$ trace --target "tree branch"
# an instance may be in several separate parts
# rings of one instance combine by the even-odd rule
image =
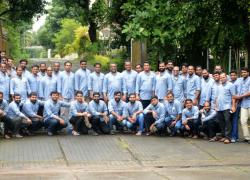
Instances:
[[[9,11],[10,13],[10,9],[6,10],[0,13],[0,17],[8,13]]]

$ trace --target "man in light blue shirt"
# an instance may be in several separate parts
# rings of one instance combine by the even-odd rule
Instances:
[[[143,108],[146,108],[150,103],[152,97],[154,96],[155,92],[155,73],[151,71],[150,70],[150,66],[149,62],[144,62],[143,68],[145,70],[138,74],[136,82],[136,90],[137,100],[139,100],[142,102]]]
[[[128,118],[126,120],[126,126],[128,129],[135,130],[137,125],[139,126],[139,129],[137,133],[135,134],[138,136],[142,135],[142,133],[144,129],[144,122],[143,109],[142,105],[140,101],[136,101],[136,95],[135,93],[131,93],[130,95],[129,93],[129,102],[127,104],[127,108]]]
[[[146,135],[150,135],[156,133],[160,135],[166,130],[165,115],[165,109],[163,104],[159,102],[158,98],[157,96],[153,96],[151,99],[151,103],[144,109],[143,114],[144,112],[145,128],[147,133],[146,134]]]
[[[183,109],[182,114],[182,123],[187,131],[192,135],[192,138],[197,139],[198,137],[200,121],[199,116],[199,109],[198,107],[193,105],[193,101],[190,99],[186,99],[185,102],[185,109]]]
[[[114,99],[110,100],[108,103],[108,109],[110,114],[109,116],[110,122],[110,127],[112,135],[114,133],[113,129],[113,125],[115,125],[117,130],[123,130],[123,128],[126,124],[127,112],[127,107],[125,102],[121,100],[122,93],[120,91],[116,91],[115,93],[114,91]]]
[[[30,119],[21,112],[21,110],[20,110],[23,103],[21,101],[21,95],[17,94],[14,94],[13,96],[13,100],[9,105],[8,112],[7,110],[7,115],[11,120],[11,122],[13,125],[14,126],[13,135],[18,138],[22,138],[23,137],[20,133],[21,128],[31,125],[32,123],[31,119]]]
[[[44,123],[43,122],[43,118],[42,116],[38,114],[39,108],[40,107],[44,105],[44,102],[41,101],[37,99],[37,93],[33,92],[30,95],[29,99],[26,100],[23,104],[22,109],[22,113],[27,117],[30,119],[31,119],[32,123],[28,128],[31,133],[33,133],[43,127]]]
[[[213,75],[214,82],[209,85],[211,86],[207,87],[208,89],[207,95],[206,97],[206,101],[210,103],[212,109],[215,109],[217,112],[217,99],[219,91],[220,81],[220,73],[218,72],[214,72]]]
[[[100,100],[100,95],[98,92],[94,92],[93,95],[93,100],[89,102],[89,112],[91,115],[91,122],[93,126],[94,131],[98,133],[99,134],[103,133],[104,134],[110,134],[110,125],[108,115],[108,109],[104,101]]]
[[[218,93],[217,101],[218,107],[217,117],[220,124],[220,126],[222,133],[222,137],[223,137],[220,141],[225,143],[226,144],[230,143],[231,137],[232,124],[231,123],[231,113],[234,113],[236,110],[236,106],[234,96],[236,95],[235,88],[235,87],[231,82],[227,81],[227,76],[225,73],[221,73],[220,76],[221,85],[219,86]]]
[[[28,78],[28,77],[31,73],[27,70],[28,60],[24,59],[22,59],[19,61],[19,65],[22,69],[22,76],[26,78]]]
[[[91,100],[92,98],[93,100],[93,94],[94,92],[98,92],[100,94],[100,98],[103,98],[103,87],[104,75],[105,74],[101,73],[101,64],[99,63],[95,63],[94,66],[94,72],[91,73],[88,80],[88,88]]]
[[[250,84],[249,69],[247,68],[242,68],[241,70],[241,74],[242,78],[240,82],[240,91],[239,95],[235,96],[235,99],[240,100],[241,100],[241,108],[240,117],[242,129],[243,131],[244,141],[250,143],[250,135],[248,127],[248,121],[250,117]]]
[[[42,77],[40,81],[39,88],[39,94],[38,94],[40,99],[43,100],[48,100],[50,97],[51,92],[56,91],[57,89],[57,80],[52,73],[53,73],[52,67],[48,67],[47,69],[46,76]]]
[[[205,138],[209,138],[209,141],[212,142],[215,137],[216,139],[216,133],[220,131],[218,131],[219,124],[217,122],[216,118],[217,112],[213,109],[211,107],[209,102],[205,102],[203,107],[200,111],[201,117],[201,125],[199,129],[201,136],[203,133],[204,137]]]
[[[179,67],[177,66],[175,66],[173,70],[172,80],[173,86],[173,91],[172,91],[176,100],[177,100],[182,104],[184,104],[185,99],[186,85],[186,80],[178,73],[180,73],[179,71]]]
[[[159,99],[160,102],[163,102],[165,97],[167,94],[167,93],[172,91],[172,82],[171,75],[165,71],[165,63],[163,62],[162,61],[159,65],[159,71],[156,75],[155,80],[155,84],[154,86],[155,90],[155,94]]]
[[[75,76],[73,72],[71,72],[72,64],[72,63],[68,61],[64,63],[64,71],[59,74],[57,81],[57,90],[60,94],[60,95],[64,102],[71,102],[74,98],[74,92],[75,86],[74,80],[75,82]],[[62,107],[61,112],[62,118],[63,116],[66,121],[69,120],[69,109],[67,108]]]
[[[62,118],[61,118],[59,114],[61,107],[69,108],[70,107],[70,103],[69,103],[59,100],[59,94],[57,91],[53,91],[52,93],[51,91],[51,98],[47,100],[44,104],[44,110],[43,114],[45,126],[48,130],[48,135],[51,136],[52,136],[58,132],[56,131],[58,131],[66,127],[67,127],[67,121],[66,121]]]
[[[88,81],[90,73],[91,73],[90,70],[87,69],[87,61],[85,60],[81,60],[80,63],[80,69],[78,69],[75,73],[75,91],[82,91],[85,98],[85,100],[88,96]]]
[[[31,92],[36,92],[37,94],[39,90],[40,78],[38,74],[39,70],[39,66],[37,65],[32,65],[31,72],[31,73],[27,78],[30,88]]]
[[[7,100],[4,99],[3,91],[2,93],[0,90],[0,123],[1,121],[4,125],[4,138],[6,139],[10,139],[11,137],[9,133],[9,131],[13,131],[13,125],[10,118],[7,115],[8,108],[8,104]]]
[[[182,105],[178,100],[174,99],[174,94],[171,92],[169,92],[166,97],[166,99],[168,100],[164,101],[165,112],[166,114],[165,118],[166,126],[170,128],[171,132],[171,136],[173,136],[177,133],[178,134],[180,134],[180,132],[183,128],[183,126],[181,120],[182,109]]]
[[[88,109],[88,105],[85,101],[84,99],[83,92],[81,91],[76,91],[76,95],[75,99],[77,100],[72,101],[70,105],[70,118],[69,122],[72,124],[73,128],[72,135],[77,136],[81,134],[87,134],[98,135],[97,133],[93,131],[92,126],[92,125],[89,120],[89,119],[91,116]]]
[[[113,64],[110,64],[110,71],[109,73],[105,75],[103,85],[103,90],[104,100],[106,103],[114,98],[114,92],[116,91],[120,91],[124,93],[125,93],[125,88],[123,82],[121,73],[117,72],[117,65],[115,63],[111,63]]]
[[[53,77],[55,77],[57,79],[58,78],[60,73],[61,73],[60,68],[60,62],[54,62],[53,65]]]
[[[41,62],[39,66],[39,71],[38,76],[42,77],[46,76],[46,74],[47,66],[45,62]]]
[[[214,81],[213,79],[209,77],[209,71],[208,73],[207,69],[203,69],[202,72],[201,86],[200,101],[199,100],[200,109],[202,109],[204,105],[204,104],[206,101],[209,88],[207,87],[210,87]]]
[[[10,93],[13,98],[14,94],[20,94],[22,101],[25,101],[27,98],[29,93],[30,95],[31,91],[27,78],[22,76],[23,72],[22,69],[19,65],[16,70],[17,76],[11,79],[10,84]]]
[[[191,99],[192,100],[194,105],[198,105],[200,92],[201,86],[200,82],[200,78],[196,75],[195,76],[194,70],[194,66],[190,65],[188,68],[188,75],[186,81],[187,81],[186,96],[187,99]]]
[[[5,100],[8,101],[9,101],[10,87],[10,77],[8,76],[6,64],[1,63],[0,66],[0,90],[3,94]]]
[[[126,61],[124,65],[125,66],[125,70],[122,73],[123,83],[125,88],[124,93],[123,100],[126,101],[128,100],[128,95],[132,93],[135,93],[136,81],[137,76],[137,72],[133,70],[132,71],[132,66],[130,61]]]

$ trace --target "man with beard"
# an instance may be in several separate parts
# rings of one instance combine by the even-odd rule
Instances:
[[[114,91],[114,99],[110,100],[108,103],[108,109],[110,113],[109,120],[110,118],[110,128],[113,134],[113,125],[116,125],[116,129],[121,130],[122,130],[125,125],[126,125],[127,111],[126,103],[125,102],[121,100],[122,93],[120,91],[116,91],[115,93]]]
[[[139,74],[141,71],[142,73],[143,68],[142,70],[142,65],[141,64],[137,64],[135,67],[135,71]]]
[[[103,133],[104,134],[110,134],[110,125],[108,115],[108,109],[104,101],[100,100],[100,95],[98,92],[94,92],[93,95],[93,100],[89,102],[89,112],[91,115],[91,122],[93,126],[94,131],[98,133],[99,134]]]
[[[53,77],[58,78],[61,72],[60,69],[60,63],[58,62],[54,62],[53,67]]]
[[[19,65],[22,69],[22,76],[26,78],[28,78],[31,73],[27,70],[28,60],[24,59],[22,59],[19,61]]]
[[[166,73],[171,76],[172,74],[172,72],[174,65],[172,60],[168,60],[166,64],[165,63]]]
[[[165,118],[166,126],[170,128],[171,132],[171,136],[173,136],[176,134],[180,134],[181,129],[183,129],[183,128],[181,120],[182,109],[182,105],[178,100],[174,99],[174,94],[171,92],[169,92],[166,97],[167,100],[164,102],[165,112],[166,114]]]
[[[163,102],[165,97],[167,94],[167,93],[172,91],[172,80],[170,75],[165,70],[165,63],[161,62],[159,65],[159,71],[156,75],[155,85],[155,94],[159,99],[160,102]]]
[[[183,63],[181,66],[181,75],[185,80],[188,74],[188,64],[187,63]]]
[[[151,99],[151,103],[145,108],[143,112],[145,116],[145,127],[147,134],[145,135],[150,135],[156,133],[160,135],[161,134],[166,130],[165,116],[165,112],[164,105],[161,103],[159,101],[157,96],[153,96]]]
[[[139,129],[137,133],[135,134],[138,136],[142,135],[142,134],[144,127],[144,122],[143,109],[142,105],[140,101],[136,101],[136,97],[135,93],[133,93],[129,95],[129,102],[127,104],[128,118],[126,120],[126,126],[127,128],[132,130],[136,130],[138,128],[135,126],[139,125]]]
[[[177,99],[180,103],[184,104],[185,99],[186,85],[186,81],[183,76],[179,74],[179,67],[177,66],[176,65],[173,69],[172,81],[173,85],[173,91],[172,91],[174,95],[175,99]]]
[[[24,115],[30,119],[31,119],[32,123],[28,128],[29,132],[32,134],[36,131],[43,127],[43,118],[40,114],[39,116],[38,113],[39,107],[43,106],[44,104],[43,102],[37,99],[37,94],[36,92],[32,92],[30,95],[29,99],[27,99],[24,103],[22,108],[22,112]]]
[[[188,68],[188,75],[186,80],[187,80],[186,97],[187,99],[191,99],[194,105],[198,105],[200,92],[201,86],[199,77],[196,74],[195,76],[194,70],[194,66],[190,65]]]
[[[202,79],[202,70],[203,72],[202,66],[196,66],[195,70],[195,74],[201,79]]]
[[[59,100],[59,94],[57,91],[53,91],[52,93],[51,91],[51,98],[47,100],[44,104],[44,110],[43,114],[45,127],[48,129],[48,135],[51,136],[52,136],[58,132],[56,131],[58,131],[66,127],[67,127],[67,121],[66,121],[62,118],[59,116],[60,110],[62,107],[69,108],[70,106],[70,104],[66,102]]]
[[[39,67],[39,71],[38,75],[41,77],[43,77],[47,74],[46,73],[47,68],[46,63],[42,62],[43,63],[40,63]]]
[[[100,98],[103,98],[103,87],[104,75],[105,74],[101,73],[101,67],[102,67],[100,63],[95,63],[94,66],[94,72],[91,73],[88,80],[88,89],[90,94],[90,98],[93,99],[93,94],[94,92],[98,92],[100,96]]]
[[[155,92],[154,93],[155,87],[154,89],[155,83],[155,74],[154,72],[150,70],[150,66],[149,62],[144,62],[144,71],[138,74],[136,82],[136,92],[137,100],[139,100],[142,102],[143,108],[146,108],[150,103],[150,99],[154,96]]]
[[[105,75],[103,85],[103,90],[104,100],[106,103],[114,98],[114,92],[119,91],[123,92],[121,91],[125,90],[124,84],[123,82],[121,73],[117,72],[117,65],[115,63],[111,63],[113,64],[110,64],[110,71],[109,73]]]
[[[0,87],[0,91],[2,92],[4,97],[3,98],[7,101],[9,101],[10,87],[10,78],[7,72],[7,68],[6,64],[1,63],[0,66],[0,82],[1,86]]]
[[[214,82],[212,83],[211,84],[208,88],[207,86],[208,90],[206,98],[206,101],[210,103],[212,109],[215,109],[217,112],[216,97],[217,99],[220,83],[220,73],[218,72],[214,72],[213,75]]]
[[[7,112],[7,116],[11,119],[11,123],[12,123],[14,127],[13,134],[14,137],[21,138],[24,136],[20,135],[20,131],[23,126],[25,126],[25,127],[32,124],[32,123],[31,119],[30,119],[21,112],[21,106],[24,104],[21,101],[21,95],[19,94],[14,94],[13,96],[13,100],[9,105],[8,111]]]
[[[50,96],[51,92],[56,91],[57,89],[57,80],[55,76],[54,77],[53,72],[52,67],[48,67],[47,69],[46,76],[42,77],[39,85],[39,98],[42,100],[48,100]]]
[[[18,66],[20,67],[17,67],[16,72],[16,77],[12,78],[10,82],[10,93],[12,97],[13,98],[14,98],[14,94],[19,94],[21,97],[22,101],[25,101],[27,98],[28,94],[32,93],[31,92],[29,84],[27,78],[23,76],[23,71],[22,67]]]
[[[135,93],[135,91],[137,75],[136,71],[132,70],[132,66],[130,61],[126,61],[124,65],[125,69],[122,73],[122,76],[125,89],[124,92],[126,92],[123,96],[123,100],[126,101],[128,100],[128,95],[132,93]]]
[[[207,87],[210,87],[214,81],[211,77],[210,79],[209,72],[205,69],[203,69],[202,72],[201,88],[200,99],[199,103],[200,107],[200,109],[202,109],[204,105],[204,104],[206,101],[208,90],[209,88]]]

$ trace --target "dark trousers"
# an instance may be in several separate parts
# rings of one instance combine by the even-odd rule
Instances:
[[[74,130],[81,134],[88,134],[88,128],[85,123],[84,118],[85,117],[74,117],[72,116],[69,121],[72,125]]]
[[[141,100],[141,102],[144,110],[148,105],[149,105],[151,101],[149,100]]]
[[[11,121],[12,126],[13,124],[13,131],[12,131],[14,135],[19,134],[21,129],[24,128],[25,128],[23,121],[23,119],[21,118],[16,118],[14,119],[10,119]]]
[[[211,120],[203,122],[203,123],[200,127],[200,129],[199,127],[200,132],[204,132],[209,138],[211,138],[215,136],[218,128],[215,126],[219,126],[218,125],[214,119],[211,119]]]
[[[44,122],[41,120],[37,118],[29,118],[32,120],[32,124],[28,127],[28,130],[32,132],[36,131],[40,129],[44,126]]]
[[[49,119],[45,121],[45,127],[49,130],[47,131],[53,133],[53,134],[62,129],[67,127],[67,123],[62,124],[64,125],[60,124],[60,123],[59,121],[53,118],[51,119]]]
[[[2,121],[4,125],[4,134],[8,133],[9,131],[13,131],[14,130],[14,126],[10,118],[6,115],[5,115],[0,118],[1,123]]]
[[[101,121],[101,120],[100,116],[94,116],[90,119],[93,129],[93,130],[99,134],[101,133],[105,134],[109,134],[110,132],[110,124],[105,122],[106,121]]]
[[[199,131],[199,127],[201,123],[199,118],[197,119],[193,119],[188,121],[188,125],[190,128],[192,134],[194,135],[198,135]]]
[[[148,113],[144,115],[144,123],[145,131],[148,132],[150,131],[150,127],[155,121],[154,117],[153,117],[152,113]]]
[[[225,137],[229,139],[231,138],[231,132],[232,128],[231,119],[231,114],[229,108],[228,110],[220,111],[217,112],[217,118],[219,122],[221,130],[222,136],[223,137]]]
[[[238,122],[240,113],[240,109],[242,108],[238,107],[237,106],[236,112],[232,114],[231,119],[232,117],[232,133],[231,135],[232,139],[236,139],[235,140],[239,139],[238,134]]]

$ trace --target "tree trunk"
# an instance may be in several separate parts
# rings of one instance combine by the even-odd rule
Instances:
[[[89,22],[89,31],[88,29],[90,39],[92,43],[97,41],[97,27],[95,23],[95,21],[94,23],[91,19]]]

